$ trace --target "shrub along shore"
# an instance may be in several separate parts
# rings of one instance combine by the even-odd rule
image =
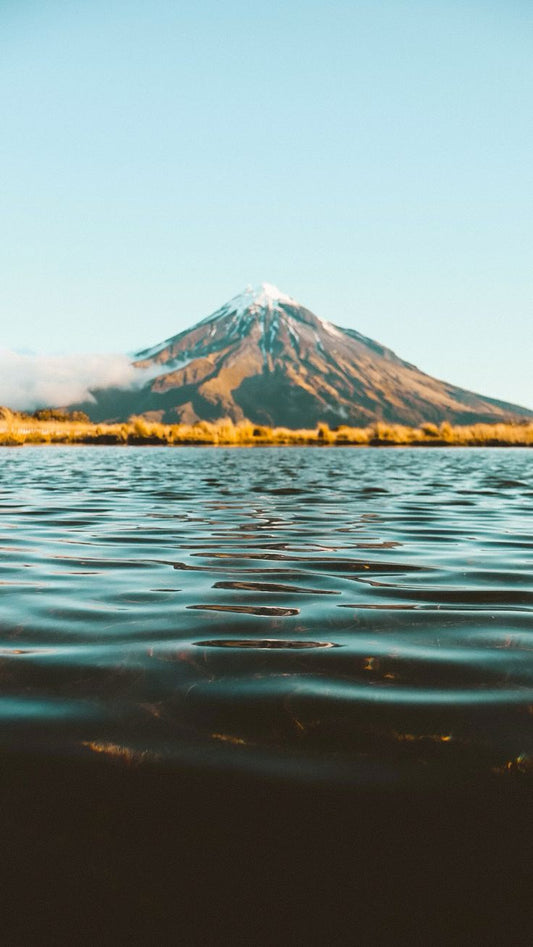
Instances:
[[[0,446],[15,446],[47,444],[127,445],[214,446],[357,446],[370,447],[403,446],[467,446],[472,447],[495,446],[533,446],[533,422],[461,425],[427,423],[414,427],[378,422],[364,428],[342,426],[332,429],[325,423],[319,423],[316,428],[295,430],[282,427],[275,428],[254,424],[246,420],[235,423],[228,418],[213,422],[201,421],[191,424],[164,424],[141,417],[132,417],[128,422],[94,424],[83,414],[42,410],[32,415],[21,414],[2,408],[0,412]]]

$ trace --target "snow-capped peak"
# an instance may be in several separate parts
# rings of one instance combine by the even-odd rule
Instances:
[[[272,284],[264,282],[254,287],[249,284],[241,293],[232,298],[212,314],[201,321],[198,325],[205,325],[231,313],[238,320],[247,313],[251,316],[265,310],[272,312],[280,309],[280,304],[290,304],[294,306],[299,305],[293,298],[282,292]]]
[[[265,306],[269,306],[280,302],[285,303],[295,303],[294,299],[281,291],[274,285],[268,282],[264,282],[253,288],[247,287],[247,291],[252,297],[256,305]]]
[[[280,303],[290,303],[295,304],[295,300],[282,292],[274,285],[266,282],[264,282],[255,287],[248,285],[244,291],[230,300],[223,308],[228,311],[232,311],[239,315],[245,311],[251,309],[256,310],[265,308],[271,310],[278,308]]]

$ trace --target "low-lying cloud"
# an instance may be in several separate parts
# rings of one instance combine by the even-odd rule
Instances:
[[[89,354],[55,355],[23,354],[0,348],[0,404],[15,410],[34,410],[38,408],[65,406],[82,401],[94,401],[90,389],[107,387],[132,388],[138,387],[147,381],[149,374],[134,367],[126,355],[114,354]]]

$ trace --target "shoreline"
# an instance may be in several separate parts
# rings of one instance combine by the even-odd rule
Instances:
[[[307,443],[288,443],[270,442],[233,444],[229,443],[203,442],[192,442],[169,443],[162,441],[133,441],[123,442],[106,440],[64,441],[32,441],[17,443],[0,440],[0,448],[47,447],[116,447],[127,448],[150,447],[173,448],[221,448],[246,449],[275,448],[354,449],[422,449],[427,448],[436,449],[440,448],[451,449],[506,449],[513,448],[522,449],[533,448],[533,443],[519,442],[481,442],[459,443],[434,442],[376,443],[359,444],[339,443],[324,444],[311,442]]]
[[[235,423],[227,418],[212,422],[200,421],[190,424],[166,424],[141,417],[132,417],[129,421],[93,423],[85,417],[70,416],[58,411],[55,416],[43,418],[16,414],[0,408],[0,447],[32,446],[101,446],[246,447],[382,448],[517,447],[533,447],[533,422],[452,424],[427,422],[415,427],[378,421],[364,427],[350,427],[345,424],[331,429],[327,423],[319,422],[315,427],[296,429],[256,424],[246,420]]]

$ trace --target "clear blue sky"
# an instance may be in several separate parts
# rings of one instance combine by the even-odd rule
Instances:
[[[533,7],[530,0],[268,0],[183,0],[0,0],[0,203],[3,233],[0,249],[0,347],[46,353],[130,351],[157,342],[201,319],[249,283],[272,282],[325,318],[377,338],[431,374],[484,393],[533,406]]]

